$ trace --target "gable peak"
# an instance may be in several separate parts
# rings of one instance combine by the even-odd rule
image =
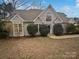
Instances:
[[[48,8],[52,8],[52,5],[48,5]]]

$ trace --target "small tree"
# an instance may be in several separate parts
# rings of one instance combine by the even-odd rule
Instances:
[[[55,24],[53,27],[53,31],[55,35],[62,35],[63,33],[63,28],[61,24]]]
[[[31,36],[35,36],[35,35],[38,31],[38,26],[34,24],[31,24],[27,26],[27,30],[28,32]]]
[[[74,34],[76,30],[76,26],[73,24],[68,24],[66,27],[66,32],[70,34]]]
[[[40,25],[40,26],[39,30],[41,35],[43,36],[47,36],[50,31],[49,27],[46,25]]]

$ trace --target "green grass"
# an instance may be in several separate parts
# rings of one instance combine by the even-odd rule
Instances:
[[[2,40],[0,40],[0,59],[79,59],[79,39],[78,38],[72,39],[68,39],[60,40],[62,39],[58,40],[54,40],[46,37],[36,37],[34,38],[11,38],[7,40],[6,39]]]

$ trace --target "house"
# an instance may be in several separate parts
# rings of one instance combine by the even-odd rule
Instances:
[[[77,17],[75,17],[73,18],[76,24],[79,24],[79,18]]]
[[[76,23],[76,19],[75,21],[74,18],[67,18],[69,19],[69,23],[74,24]]]
[[[13,15],[8,18],[7,17],[6,24],[6,29],[7,27],[10,32],[10,36],[15,36],[13,37],[22,36],[28,36],[29,35],[27,29],[28,24],[34,23],[35,24],[39,24],[37,25],[41,24],[45,24],[49,26],[50,26],[50,33],[48,34],[53,34],[53,28],[54,24],[58,23],[62,24],[64,31],[65,33],[65,26],[68,22],[68,18],[62,13],[58,12],[57,13],[51,5],[49,5],[45,10],[37,9],[23,10],[17,10],[13,13],[15,14]]]

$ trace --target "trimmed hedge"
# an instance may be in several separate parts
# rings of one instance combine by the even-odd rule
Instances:
[[[53,31],[55,35],[63,35],[63,28],[61,24],[55,24],[53,27]]]
[[[31,24],[27,26],[27,30],[30,35],[31,36],[35,36],[38,31],[38,25],[32,24]]]
[[[43,36],[47,36],[50,31],[50,28],[46,25],[40,25],[39,27],[39,31],[42,37]]]

